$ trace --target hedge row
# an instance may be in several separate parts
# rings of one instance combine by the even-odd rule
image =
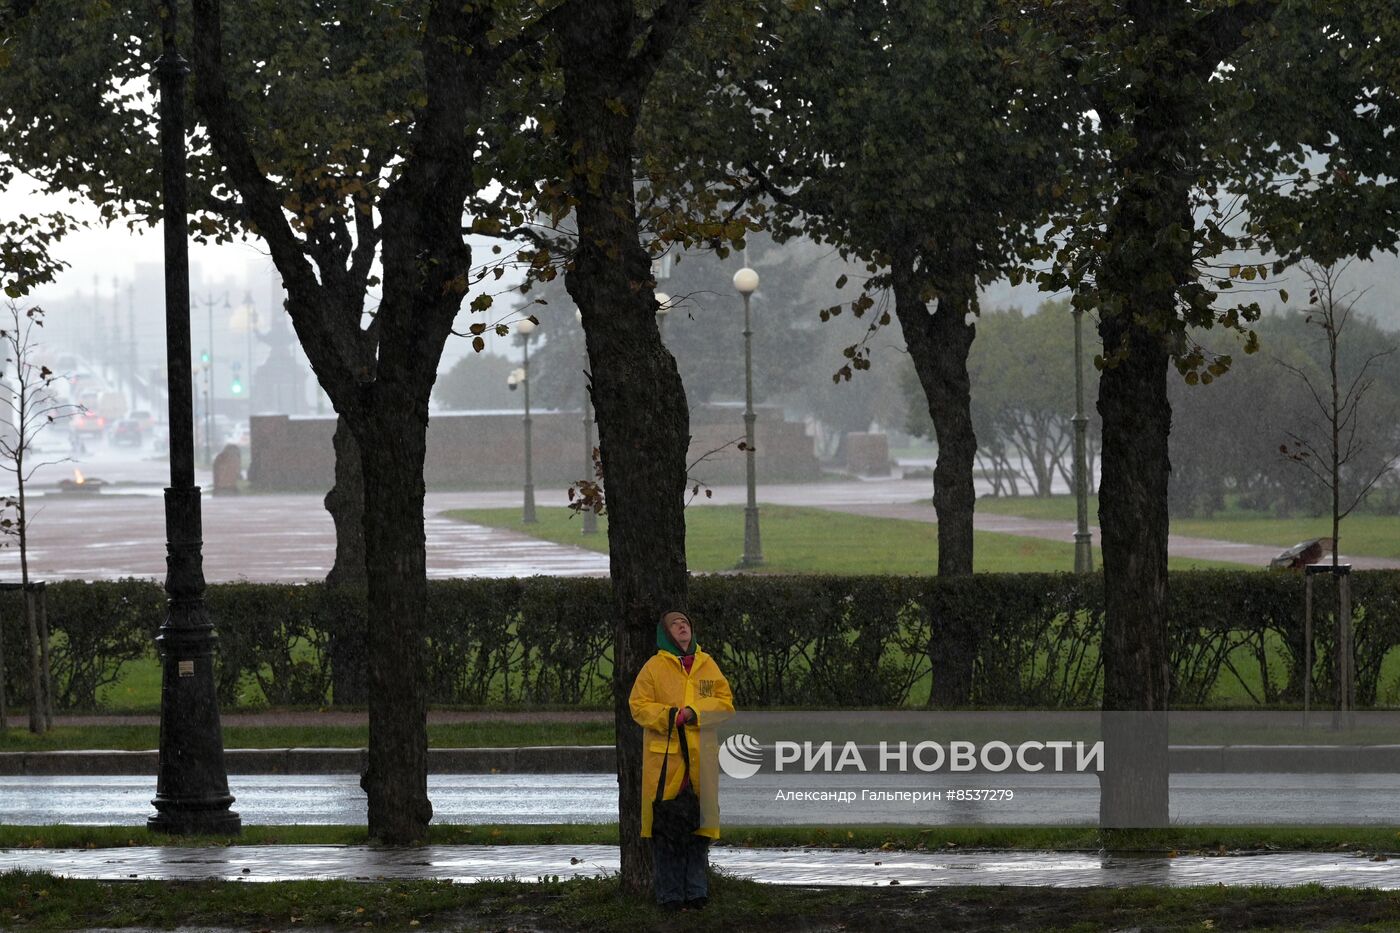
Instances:
[[[982,706],[1042,708],[1093,707],[1103,683],[1098,648],[1104,604],[1101,576],[1010,574],[966,578],[717,576],[694,578],[689,597],[701,644],[718,657],[742,706],[886,707],[925,705],[942,660],[971,645],[971,703]],[[608,704],[612,617],[606,580],[541,578],[434,581],[429,584],[427,676],[433,703],[479,705]],[[1292,574],[1211,571],[1172,573],[1170,619],[1175,704],[1207,706],[1220,688],[1243,691],[1261,706],[1297,702],[1302,695],[1303,581]],[[273,705],[324,703],[331,681],[329,642],[339,634],[364,630],[363,602],[355,595],[317,585],[224,584],[209,587],[207,603],[220,635],[218,682],[223,704],[234,704],[241,685],[254,680]],[[165,606],[163,590],[153,581],[51,583],[48,596],[58,705],[66,710],[95,708],[100,687],[118,678],[124,664],[149,655]],[[1400,641],[1400,572],[1366,572],[1353,575],[1357,700],[1362,707],[1376,704],[1382,660]],[[0,597],[9,699],[24,701],[24,634],[16,593]],[[1332,648],[1331,582],[1319,581],[1313,681],[1317,697],[1330,696]]]

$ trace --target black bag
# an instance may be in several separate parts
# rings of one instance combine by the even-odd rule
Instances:
[[[655,840],[666,842],[680,842],[701,827],[700,801],[693,788],[693,780],[688,781],[676,797],[668,800],[663,799],[669,758],[669,745],[677,711],[673,708],[670,712],[670,722],[667,735],[667,746],[653,804],[652,819],[652,835]],[[690,778],[691,766],[685,724],[679,726],[679,739],[686,770],[686,777]]]

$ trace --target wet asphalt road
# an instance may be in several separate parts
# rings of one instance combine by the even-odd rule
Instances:
[[[1098,820],[1098,780],[1092,775],[1066,774],[1054,776],[973,774],[938,778],[940,784],[1011,791],[1010,799],[994,801],[937,800],[908,805],[861,799],[861,790],[905,790],[931,786],[896,774],[842,777],[823,784],[822,788],[854,790],[855,801],[777,801],[780,789],[814,789],[812,783],[794,784],[782,775],[761,774],[744,781],[722,777],[720,803],[724,822],[739,825],[852,825],[894,823],[925,825],[1092,825]],[[1395,805],[1400,799],[1400,774],[1181,774],[1171,777],[1171,818],[1173,823],[1203,825],[1387,825],[1394,822]],[[439,824],[486,824],[604,823],[617,819],[616,778],[605,774],[437,774],[429,776],[429,795]],[[142,825],[153,812],[154,778],[142,776],[0,776],[0,823],[15,824]],[[363,824],[366,820],[365,798],[354,774],[296,775],[233,775],[228,778],[236,809],[247,824]]]

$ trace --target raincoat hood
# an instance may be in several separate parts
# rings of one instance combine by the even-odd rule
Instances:
[[[692,637],[689,650],[683,652],[670,635],[664,622],[658,622],[656,640],[658,649],[672,654],[679,657],[689,654],[693,655],[698,647],[694,634],[694,628],[692,622]]]

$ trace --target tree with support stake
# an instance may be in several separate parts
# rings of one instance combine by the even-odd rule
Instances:
[[[1373,350],[1357,363],[1344,360],[1342,338],[1353,312],[1356,293],[1341,289],[1346,265],[1305,264],[1302,269],[1310,284],[1309,309],[1305,321],[1321,330],[1326,372],[1280,359],[1276,361],[1306,387],[1316,409],[1280,448],[1280,453],[1305,469],[1314,482],[1328,492],[1330,504],[1332,558],[1330,564],[1307,566],[1304,686],[1306,718],[1311,706],[1313,593],[1313,575],[1330,572],[1336,585],[1334,689],[1335,705],[1334,728],[1340,728],[1354,706],[1354,666],[1350,593],[1350,566],[1339,560],[1340,526],[1390,468],[1398,451],[1392,448],[1377,450],[1374,439],[1362,426],[1363,403],[1375,380],[1368,374],[1378,362],[1396,351],[1395,347]]]
[[[35,590],[31,584],[28,555],[29,511],[26,486],[39,468],[66,460],[34,460],[37,436],[52,423],[75,415],[81,407],[60,401],[52,387],[57,378],[50,369],[34,360],[37,348],[35,328],[42,328],[44,311],[37,307],[23,308],[10,300],[0,330],[0,348],[4,351],[3,367],[8,380],[0,393],[6,429],[0,433],[0,468],[14,475],[17,493],[2,500],[7,514],[0,522],[0,531],[16,540],[20,555],[22,604],[29,645],[30,693],[29,728],[32,733],[43,734],[52,722],[52,693],[47,615],[36,605]],[[0,666],[0,683],[4,673]]]

